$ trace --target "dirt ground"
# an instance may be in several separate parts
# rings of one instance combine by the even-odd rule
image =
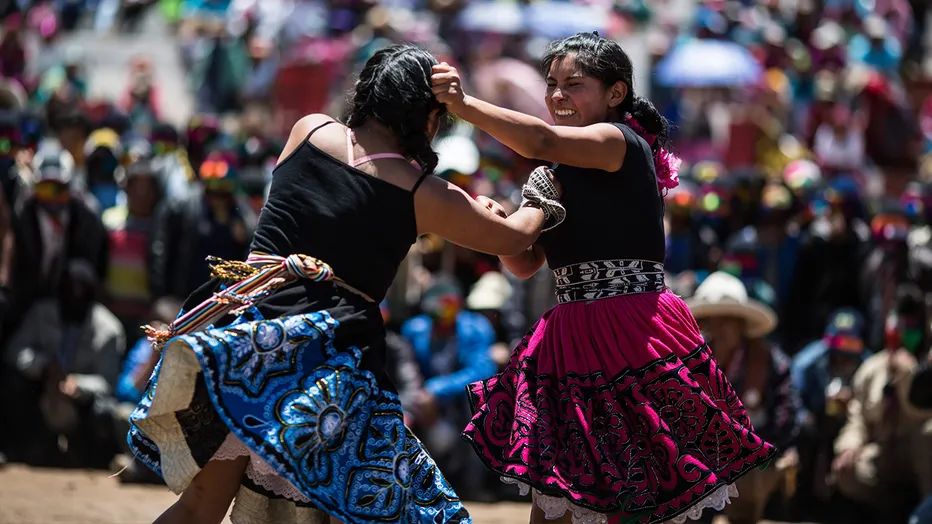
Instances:
[[[177,498],[165,488],[144,486],[122,486],[113,478],[102,472],[46,470],[15,466],[0,469],[0,524],[148,524]],[[526,522],[530,507],[526,504],[515,503],[481,504],[466,504],[476,524],[520,524]],[[783,524],[771,522],[762,524]],[[723,521],[716,524],[727,524]]]

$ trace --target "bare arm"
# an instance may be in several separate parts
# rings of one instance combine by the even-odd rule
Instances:
[[[521,254],[514,256],[503,256],[499,257],[505,269],[520,279],[528,279],[535,275],[542,266],[546,260],[543,250],[540,246],[535,244]]]
[[[462,105],[450,107],[451,112],[489,134],[524,157],[585,168],[599,169],[611,172],[619,170],[624,162],[626,150],[626,141],[621,131],[612,124],[599,123],[583,127],[575,127],[551,125],[538,118],[515,111],[502,108],[467,95]]]
[[[419,234],[433,233],[463,247],[494,255],[519,255],[535,242],[544,223],[544,212],[534,207],[523,207],[505,219],[472,198],[456,186],[436,177],[428,177],[415,195],[415,208]]]
[[[433,67],[432,89],[438,101],[444,104],[450,112],[478,127],[524,157],[565,164],[577,167],[600,169],[613,172],[621,168],[626,154],[626,143],[623,133],[616,126],[606,123],[599,123],[583,127],[553,126],[538,118],[515,111],[505,109],[464,94],[459,74],[455,68],[444,63]]]

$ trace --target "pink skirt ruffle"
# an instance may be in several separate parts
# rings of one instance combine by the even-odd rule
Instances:
[[[648,524],[682,519],[705,506],[718,505],[738,477],[755,468],[767,466],[777,450],[756,435],[733,388],[715,362],[687,305],[670,291],[561,304],[544,314],[514,351],[506,370],[490,379],[472,384],[469,390],[474,415],[464,434],[486,465],[510,481],[532,487],[539,498],[564,498],[575,510],[607,516],[609,521]]]

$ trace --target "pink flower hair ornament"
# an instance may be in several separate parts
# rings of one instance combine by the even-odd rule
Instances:
[[[674,154],[666,149],[662,148],[657,148],[654,152],[653,158],[658,185],[661,194],[666,195],[667,191],[676,187],[679,185],[678,174],[683,161]],[[641,125],[633,115],[628,115],[623,122],[644,139],[652,149],[658,135],[647,132],[645,128]]]

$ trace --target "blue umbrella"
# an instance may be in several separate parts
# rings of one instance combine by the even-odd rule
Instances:
[[[595,6],[586,6],[575,3],[554,1],[539,1],[529,5],[525,11],[528,31],[537,36],[552,39],[558,39],[573,35],[580,32],[605,31],[608,26],[609,13],[603,8]]]
[[[747,50],[739,45],[726,41],[694,39],[677,46],[657,65],[657,81],[663,85],[679,87],[702,87],[747,85],[759,81],[763,72],[762,66]]]
[[[471,31],[505,34],[517,34],[523,32],[525,28],[524,14],[520,5],[514,2],[471,2],[458,16],[457,23],[460,28]]]

